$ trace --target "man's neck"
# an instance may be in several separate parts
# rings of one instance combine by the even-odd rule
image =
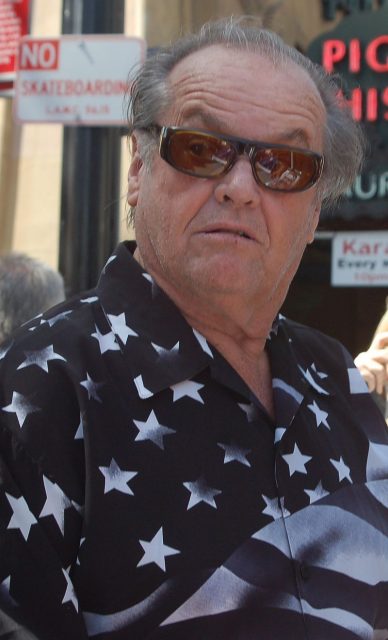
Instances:
[[[185,318],[189,325],[201,333],[223,356],[237,372],[252,391],[261,401],[272,417],[273,415],[272,382],[269,361],[265,346],[274,319],[283,300],[281,296],[274,297],[265,291],[254,300],[247,300],[243,294],[229,295],[215,294],[208,300],[201,291],[191,291],[190,295],[180,291],[169,281],[162,280],[151,272],[157,283],[175,304]],[[143,267],[145,266],[137,249],[134,256]]]
[[[268,355],[265,349],[266,340],[272,324],[267,325],[262,334],[254,335],[249,335],[240,330],[230,334],[224,331],[222,325],[213,326],[209,320],[205,323],[198,322],[197,318],[183,314],[190,325],[201,333],[222,355],[237,372],[266,409],[271,417],[274,418],[272,387],[272,379]]]

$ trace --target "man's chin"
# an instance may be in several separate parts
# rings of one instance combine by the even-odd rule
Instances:
[[[196,271],[190,274],[191,289],[200,297],[207,294],[212,296],[227,295],[244,297],[259,291],[260,287],[260,275],[257,271],[255,274],[249,274],[241,271],[241,265],[237,265],[229,263],[217,264],[216,261],[210,261],[205,268]]]

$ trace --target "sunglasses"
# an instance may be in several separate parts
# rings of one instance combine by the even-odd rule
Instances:
[[[148,130],[157,132],[160,137],[159,153],[163,159],[178,171],[199,178],[218,178],[228,173],[241,155],[245,154],[249,158],[254,178],[258,184],[268,189],[285,192],[299,192],[311,188],[319,179],[322,173],[324,162],[323,156],[311,151],[279,144],[272,144],[238,138],[200,130],[169,126],[151,125]]]

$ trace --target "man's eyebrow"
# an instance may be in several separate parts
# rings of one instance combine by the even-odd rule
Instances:
[[[194,120],[200,122],[200,126],[202,126],[206,129],[213,131],[221,131],[227,134],[227,127],[226,123],[222,121],[215,115],[202,110],[201,108],[196,107],[189,110],[185,115],[185,120]],[[309,148],[309,140],[305,131],[301,128],[282,131],[275,137],[285,143],[301,144],[304,148]]]
[[[309,147],[309,142],[308,137],[306,133],[303,129],[299,128],[298,129],[286,131],[281,134],[280,137],[283,140],[287,142],[299,142],[307,148]]]
[[[225,123],[224,123],[215,115],[208,113],[200,108],[196,107],[187,111],[184,115],[185,115],[185,120],[192,120],[199,121],[202,126],[211,130],[218,130],[222,131],[225,127]]]

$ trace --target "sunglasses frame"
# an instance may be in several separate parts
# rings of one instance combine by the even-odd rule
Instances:
[[[310,150],[281,144],[257,141],[224,135],[211,131],[174,126],[162,126],[155,124],[143,128],[160,136],[159,143],[159,151],[160,157],[178,171],[197,178],[216,179],[226,174],[233,168],[238,156],[246,154],[250,161],[253,175],[256,182],[261,186],[269,190],[287,193],[292,193],[301,192],[309,189],[315,185],[322,175],[324,164],[324,156]],[[177,166],[171,159],[169,153],[170,140],[175,134],[180,132],[191,133],[198,135],[204,134],[221,141],[230,143],[236,152],[236,156],[233,162],[225,166],[223,170],[217,175],[198,175],[198,172],[191,171]],[[315,170],[308,183],[301,188],[286,189],[267,185],[261,181],[256,172],[254,164],[256,153],[263,149],[278,149],[298,153],[310,157],[314,160]]]

